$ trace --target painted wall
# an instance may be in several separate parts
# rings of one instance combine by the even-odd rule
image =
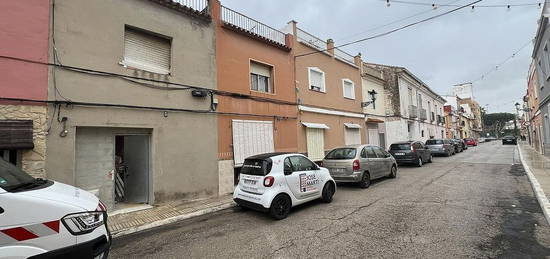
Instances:
[[[351,123],[361,125],[360,133],[361,137],[361,143],[366,143],[366,138],[365,123],[363,118],[355,118],[307,112],[302,112],[300,116],[301,121],[311,123],[318,123],[325,124],[331,129],[324,129],[324,143],[325,153],[336,147],[345,146],[345,127],[344,123]],[[298,128],[298,139],[300,140],[298,143],[298,152],[303,153],[307,153],[306,136],[306,127],[299,123]]]
[[[55,39],[59,57],[63,64],[134,76],[203,87],[216,89],[216,72],[214,28],[213,24],[148,0],[114,1],[57,0],[55,10]],[[155,201],[216,196],[218,191],[217,140],[217,120],[215,115],[184,112],[170,112],[102,107],[62,106],[59,113],[63,117],[67,117],[67,136],[62,138],[59,134],[63,129],[63,123],[54,122],[47,142],[49,146],[47,168],[49,176],[62,182],[75,184],[75,133],[77,127],[119,128],[122,132],[125,128],[148,129],[151,133],[151,169]],[[122,104],[200,110],[209,110],[210,98],[193,98],[188,90],[165,90],[166,84],[149,84],[116,77],[100,76],[56,69],[56,86],[63,96],[74,101]],[[171,38],[171,74],[163,75],[127,68],[119,64],[124,54],[124,30],[126,24]],[[53,89],[54,85],[50,80],[50,99],[61,98]],[[51,114],[55,107],[49,107]]]
[[[383,82],[377,79],[373,78],[369,76],[363,76],[361,80],[362,84],[362,94],[363,102],[371,101],[371,95],[367,92],[374,90],[377,92],[377,97],[375,103],[376,105],[371,104],[367,107],[363,108],[363,112],[367,114],[382,116],[386,116],[386,91],[385,93]]]
[[[48,62],[48,35],[49,13],[49,1],[0,1],[0,55],[20,58],[43,62]],[[48,70],[47,66],[0,58],[0,73],[3,77],[0,81],[0,97],[21,98],[45,100],[47,96],[47,88]]]
[[[296,103],[296,92],[294,88],[294,66],[292,52],[272,45],[246,34],[240,33],[223,26],[220,16],[220,1],[212,0],[212,6],[213,20],[216,30],[217,80],[219,90],[277,100],[292,103]],[[265,120],[274,121],[274,143],[276,151],[297,152],[296,126],[297,112],[297,105],[279,104],[232,97],[220,96],[219,100],[218,111],[243,114],[268,115],[266,116],[235,116],[227,115],[219,116],[218,123],[219,132],[218,153],[219,160],[228,160],[233,158],[231,121],[235,119],[242,120]],[[250,61],[257,62],[272,66],[273,93],[265,93],[251,90],[250,73]],[[271,116],[285,117],[288,119],[276,119]],[[292,47],[292,40],[290,40],[288,46]]]

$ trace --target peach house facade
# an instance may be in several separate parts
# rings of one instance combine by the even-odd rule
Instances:
[[[362,95],[361,66],[362,62],[360,56],[352,56],[334,47],[333,40],[324,41],[297,27],[297,22],[291,21],[284,30],[294,35],[294,46],[293,51],[295,58],[296,89],[299,114],[299,118],[297,122],[297,138],[298,152],[305,153],[311,160],[320,161],[328,151],[336,147],[347,145],[365,143],[365,117],[361,109]]]
[[[218,91],[232,92],[227,97],[222,94],[218,96],[218,131],[219,189],[221,194],[232,193],[236,181],[236,177],[245,158],[255,154],[271,152],[297,152],[296,141],[297,114],[296,97],[293,83],[294,77],[294,65],[292,55],[292,36],[279,31],[236,11],[221,5],[218,0],[211,1],[213,19],[216,24],[216,50]],[[239,94],[251,98],[239,98],[234,94]]]

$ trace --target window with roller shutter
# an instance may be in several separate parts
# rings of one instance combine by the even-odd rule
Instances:
[[[348,79],[342,79],[343,89],[343,96],[346,98],[351,99],[355,99],[355,90],[353,81],[352,81]]]
[[[272,72],[273,68],[271,66],[256,62],[250,61],[251,90],[256,91],[262,92],[273,93]]]
[[[309,69],[308,67],[309,73],[309,88],[312,90],[322,92],[326,92],[325,83],[325,76],[324,72],[317,68],[311,67]]]
[[[165,37],[160,36],[137,29],[126,27],[124,37],[124,60],[122,61],[123,65],[134,68],[160,74],[170,74],[171,50],[171,40]]]

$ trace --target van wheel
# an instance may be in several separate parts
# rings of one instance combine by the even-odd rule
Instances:
[[[291,201],[289,197],[285,195],[278,195],[272,202],[269,212],[269,213],[274,219],[279,220],[283,219],[287,217],[290,211],[291,207]]]
[[[368,172],[364,172],[363,175],[363,177],[360,183],[359,184],[360,187],[364,189],[368,188],[370,185],[371,184],[370,175]]]
[[[331,182],[327,182],[324,187],[322,192],[322,196],[321,200],[325,203],[331,203],[335,192],[335,188],[333,183]]]
[[[397,167],[394,165],[393,165],[390,171],[390,174],[387,176],[390,178],[396,178],[397,174]]]
[[[427,162],[430,163],[434,162],[433,161],[433,157],[430,153],[430,156]]]
[[[416,165],[418,167],[422,167],[423,163],[422,159],[423,158],[419,157]]]

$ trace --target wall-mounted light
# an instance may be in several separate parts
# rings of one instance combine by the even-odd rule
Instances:
[[[370,91],[367,91],[371,98],[371,100],[366,102],[362,102],[361,105],[363,108],[367,107],[371,104],[373,105],[373,109],[376,109],[375,104],[377,92],[374,89]]]

